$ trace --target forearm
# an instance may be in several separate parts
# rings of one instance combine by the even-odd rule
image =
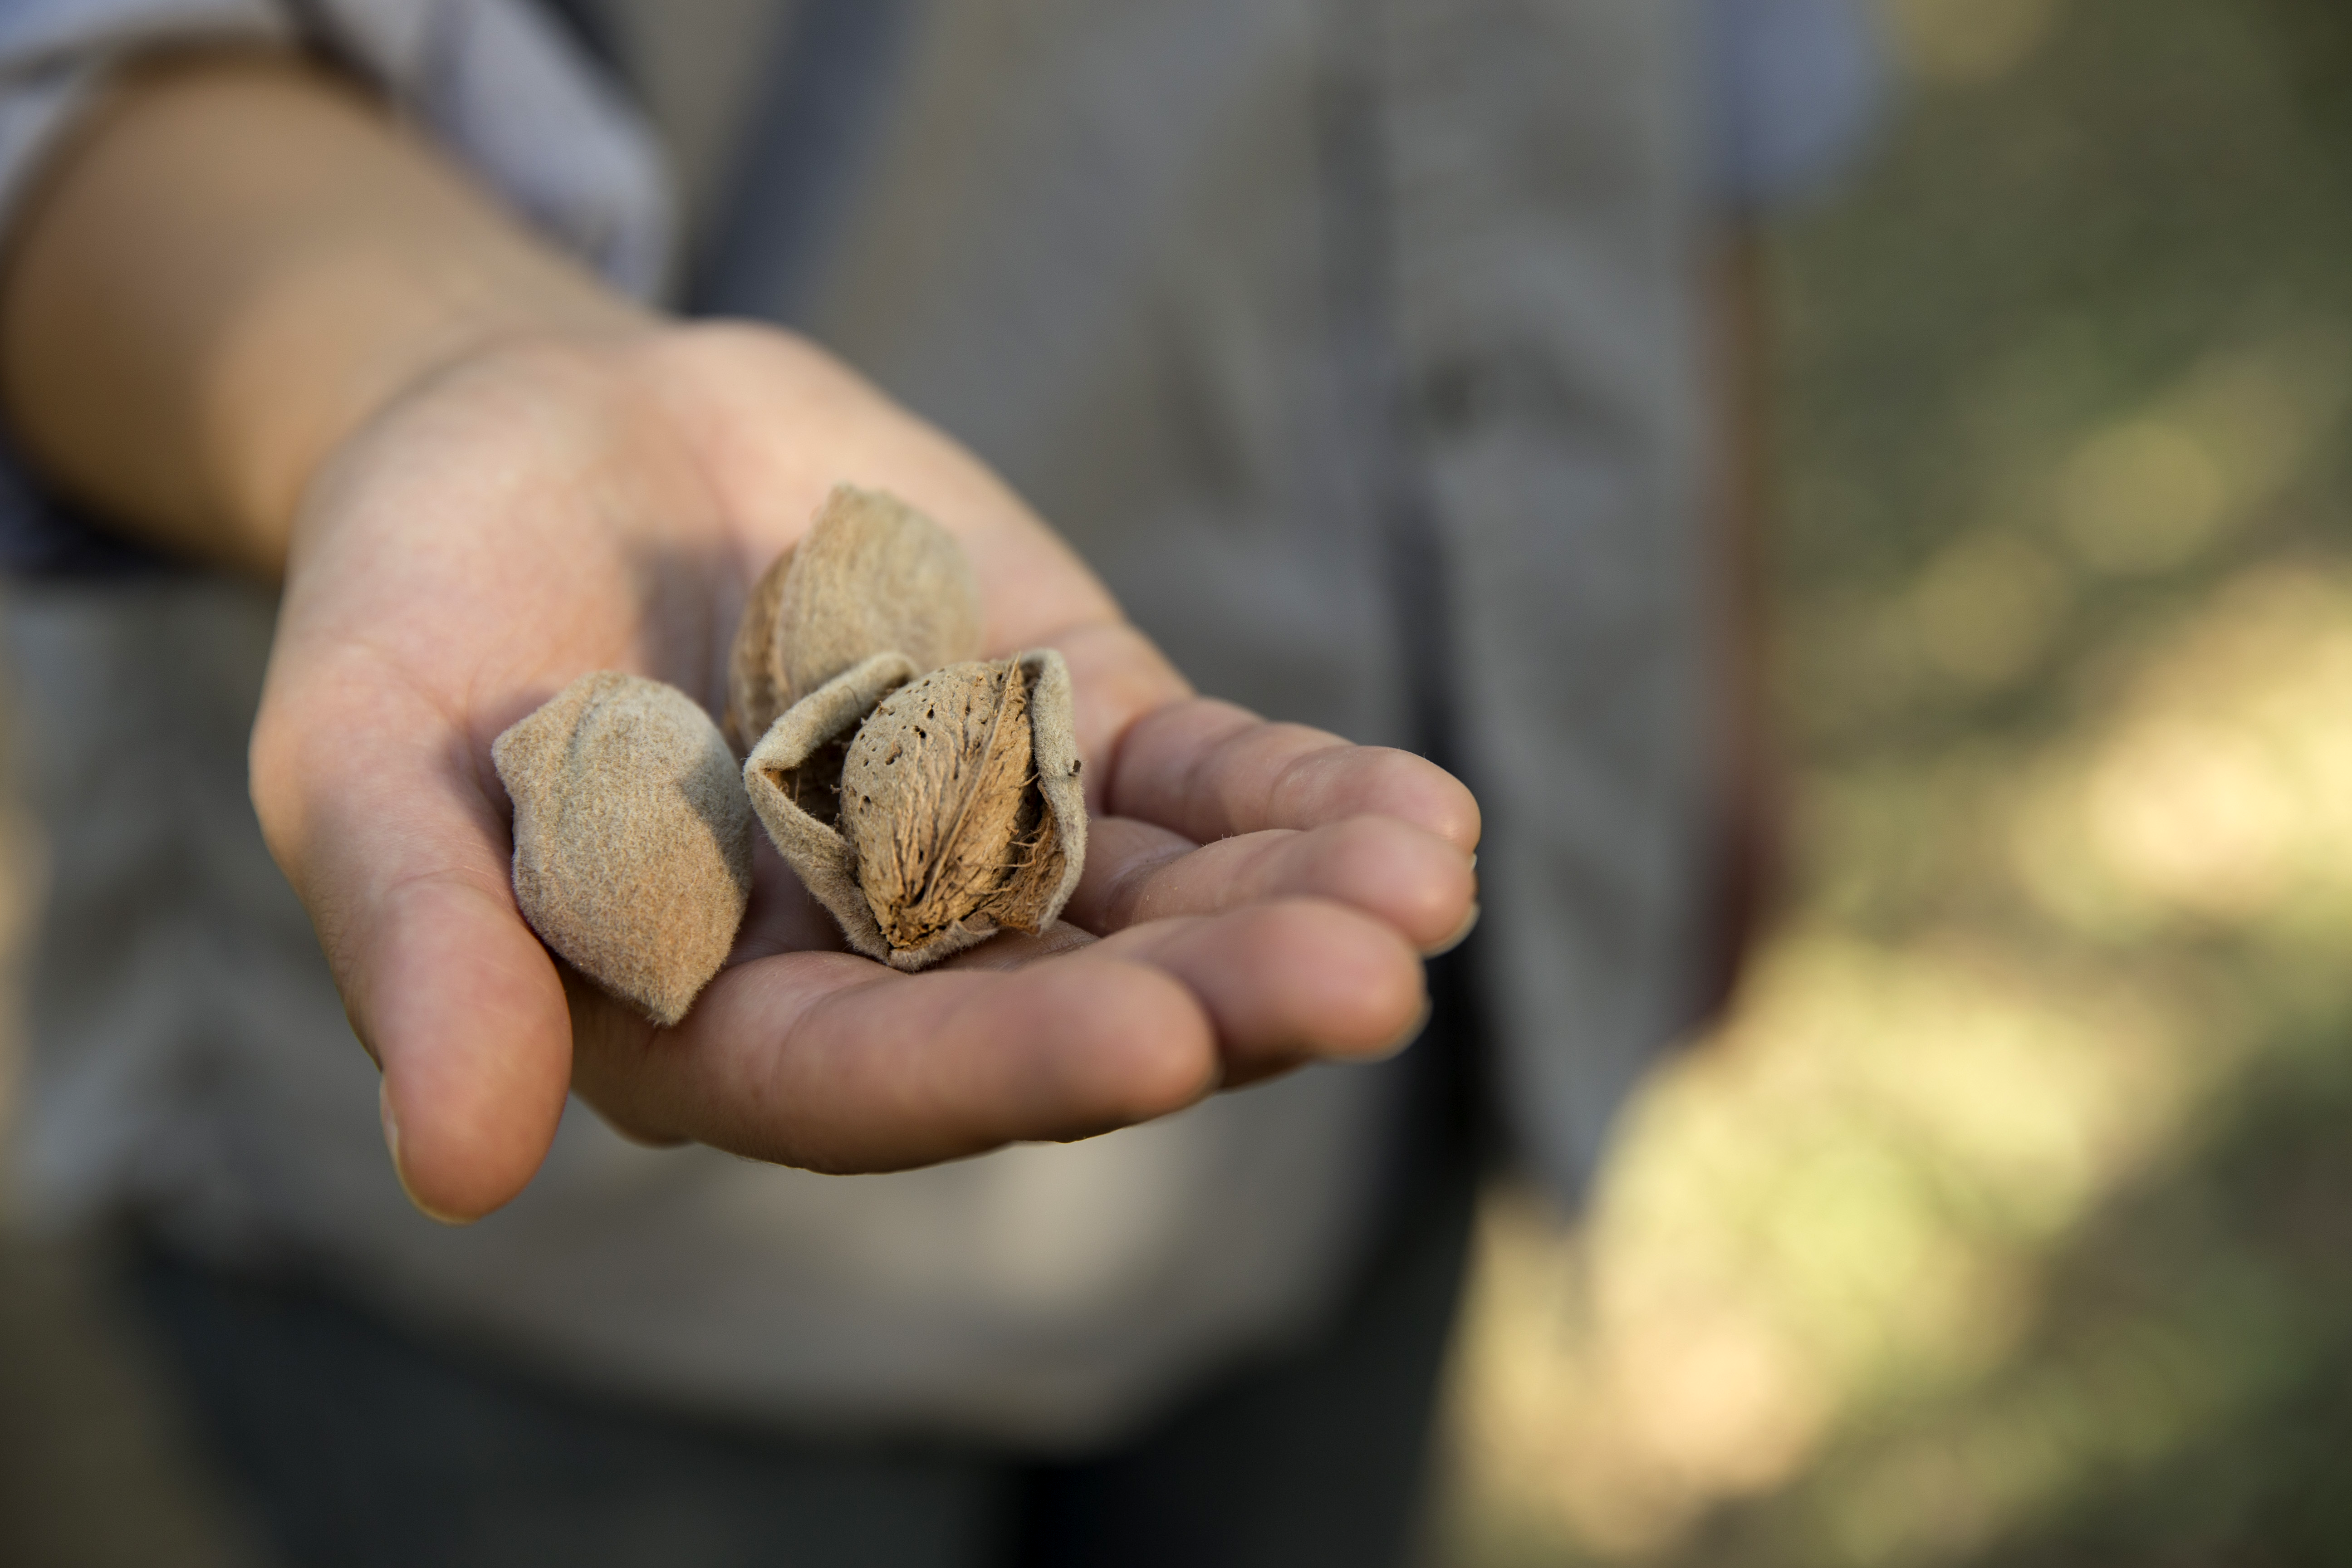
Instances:
[[[179,552],[274,575],[282,569],[292,520],[309,476],[346,435],[402,390],[487,342],[541,332],[627,330],[634,309],[531,237],[353,88],[294,58],[249,54],[184,57],[153,63],[129,76],[59,158],[17,222],[0,275],[0,396],[18,444],[47,478],[130,533]]]

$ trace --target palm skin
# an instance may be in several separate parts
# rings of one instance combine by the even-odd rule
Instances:
[[[357,1034],[383,1069],[386,1122],[404,1184],[427,1213],[461,1220],[496,1209],[530,1181],[572,1089],[625,1132],[828,1171],[882,1171],[959,1157],[1014,1141],[1078,1137],[1173,1111],[1210,1092],[1312,1059],[1376,1057],[1410,1038],[1425,1006],[1419,958],[1454,939],[1474,916],[1476,805],[1459,784],[1422,759],[1277,723],[1194,696],[1069,552],[978,463],[798,340],[759,327],[710,325],[516,341],[473,353],[395,400],[345,441],[309,487],[293,535],[283,610],[252,749],[254,799],[273,853],[311,912]],[[731,959],[678,1028],[659,1030],[559,968],[520,919],[509,883],[509,812],[488,755],[499,732],[584,670],[616,668],[669,681],[719,710],[729,640],[750,584],[841,479],[898,492],[961,536],[982,585],[990,654],[1051,645],[1070,661],[1093,824],[1085,878],[1062,925],[1038,938],[1001,937],[940,970],[910,977],[841,952],[829,924],[762,842],[750,914]]]

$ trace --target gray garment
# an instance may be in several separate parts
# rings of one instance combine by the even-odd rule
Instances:
[[[1307,1346],[1250,1361],[1193,1390],[1141,1434],[1071,1462],[1047,1462],[995,1443],[819,1441],[615,1406],[398,1333],[353,1306],[299,1286],[238,1280],[148,1249],[137,1271],[141,1297],[225,1468],[246,1490],[284,1563],[353,1568],[1378,1568],[1413,1560],[1431,1420],[1473,1215],[1475,1180],[1464,1153],[1450,1058],[1420,1062],[1413,1090],[1427,1105],[1400,1153],[1411,1173],[1346,1308]]]
[[[1711,119],[1720,195],[1732,206],[1759,210],[1813,195],[1843,173],[1872,139],[1868,133],[1885,110],[1888,68],[1873,13],[1844,0],[1702,0],[1713,65]]]
[[[1486,812],[1484,946],[1501,1105],[1520,1155],[1564,1194],[1579,1188],[1627,1087],[1688,1012],[1690,941],[1703,915],[1709,705],[1696,322],[1706,236],[1699,52],[1668,0],[929,0],[873,58],[881,112],[844,114],[823,204],[764,234],[778,254],[730,270],[740,305],[797,322],[992,460],[1071,537],[1202,689],[1368,741],[1443,745],[1478,785]],[[350,1037],[300,912],[266,859],[244,798],[242,745],[268,634],[269,605],[248,589],[190,577],[20,587],[9,616],[55,883],[36,986],[27,1154],[35,1196],[58,1214],[139,1205],[194,1247],[320,1266],[404,1313],[572,1376],[694,1405],[839,1425],[975,1431],[1034,1442],[1096,1442],[1233,1356],[1301,1334],[1326,1315],[1358,1255],[1380,1177],[1389,1073],[1321,1069],[1076,1148],[1024,1148],[930,1172],[845,1181],[626,1145],[576,1110],[530,1191],[483,1226],[446,1233],[406,1212],[379,1151],[371,1068]],[[621,37],[661,37],[720,0],[627,0]],[[688,180],[742,210],[779,165],[754,155]],[[707,146],[762,122],[711,96]],[[451,0],[446,15],[499,14],[498,0]]]
[[[482,174],[523,216],[631,292],[649,294],[658,288],[670,258],[670,199],[664,176],[635,116],[546,15],[527,0],[9,0],[0,10],[0,220],[37,177],[41,158],[101,92],[115,64],[142,50],[196,45],[301,45],[320,51],[384,88],[419,124]]]
[[[1654,0],[1182,0],[1108,6],[1084,0],[925,5],[888,88],[891,108],[819,262],[777,267],[804,289],[771,304],[996,465],[1102,572],[1131,614],[1203,689],[1367,742],[1448,747],[1486,808],[1484,942],[1504,1110],[1519,1153],[1560,1193],[1579,1191],[1643,1063],[1688,1021],[1707,854],[1709,587],[1701,535],[1697,310],[1707,236],[1698,59],[1683,6]],[[1415,712],[1409,698],[1437,674],[1437,712]]]

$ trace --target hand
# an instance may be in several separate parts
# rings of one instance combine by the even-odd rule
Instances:
[[[1024,1140],[1076,1138],[1176,1110],[1212,1091],[1318,1058],[1374,1058],[1409,1040],[1425,1009],[1419,957],[1456,940],[1474,914],[1477,807],[1459,784],[1417,757],[1360,747],[1194,697],[1078,562],[981,465],[801,342],[761,328],[643,326],[505,341],[444,365],[345,438],[310,485],[293,528],[284,605],[252,750],[254,798],[271,849],[312,914],[355,1030],[382,1068],[387,1131],[411,1196],[436,1216],[478,1217],[513,1197],[541,1163],[571,1089],[625,1132],[650,1141],[697,1140],[751,1157],[843,1173],[910,1167]],[[558,966],[522,921],[509,888],[509,810],[488,756],[494,737],[583,670],[623,668],[672,682],[718,710],[733,625],[751,584],[840,479],[895,490],[961,535],[983,587],[991,654],[1052,645],[1071,663],[1093,821],[1086,875],[1064,924],[1038,938],[1001,937],[937,972],[908,977],[842,952],[830,925],[762,840],[750,914],[733,956],[679,1028],[659,1030]]]
[[[1132,1122],[1307,1058],[1377,1054],[1410,1034],[1422,1003],[1416,952],[1452,939],[1470,916],[1475,805],[1434,768],[1195,700],[1082,569],[982,468],[801,343],[753,328],[676,329],[651,320],[544,246],[350,82],[289,55],[173,54],[124,73],[45,174],[0,273],[0,384],[16,437],[51,480],[152,545],[286,579],[286,597],[253,747],[254,797],[271,847],[312,914],[357,1034],[383,1068],[387,1128],[409,1191],[432,1213],[471,1218],[513,1197],[542,1159],[571,1086],[625,1131],[833,1170],[885,1169]],[[724,654],[747,587],[842,478],[897,490],[962,534],[982,583],[994,651],[1051,644],[1070,660],[1097,822],[1071,927],[978,948],[956,971],[908,978],[846,955],[772,856],[762,854],[739,951],[681,1028],[658,1033],[562,973],[520,918],[509,889],[508,807],[488,755],[491,739],[583,670],[620,668],[671,680],[716,709]]]

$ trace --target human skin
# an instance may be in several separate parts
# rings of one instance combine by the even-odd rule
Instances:
[[[51,164],[0,258],[0,395],[16,440],[47,479],[138,539],[284,584],[279,620],[251,747],[251,793],[268,846],[311,915],[357,1037],[381,1067],[387,1136],[404,1187],[427,1214],[470,1220],[513,1198],[541,1163],[569,1091],[629,1134],[835,1172],[888,1170],[1136,1123],[1307,1060],[1376,1058],[1410,1039],[1425,1010],[1421,957],[1456,940],[1475,915],[1477,806],[1462,785],[1422,759],[1262,719],[1193,694],[1059,540],[982,465],[807,342],[761,325],[677,323],[626,303],[536,240],[359,90],[295,58],[248,53],[163,58],[127,77]],[[510,811],[488,758],[491,740],[583,670],[615,668],[670,681],[719,710],[730,636],[751,584],[841,479],[898,492],[961,536],[983,586],[990,651],[1055,646],[1070,662],[1093,811],[1087,873],[1063,926],[1037,939],[1000,938],[938,972],[908,977],[841,952],[830,927],[763,842],[738,949],[681,1026],[660,1030],[560,968],[520,920],[509,882]]]

